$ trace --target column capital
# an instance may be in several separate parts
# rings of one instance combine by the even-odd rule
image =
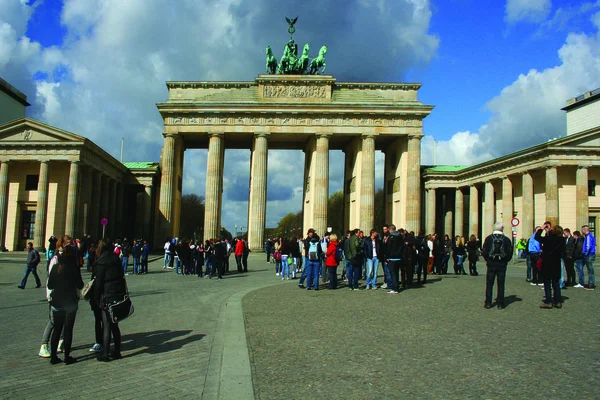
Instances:
[[[510,180],[509,176],[507,175],[505,175],[500,178],[504,181],[505,180]]]
[[[255,138],[259,137],[263,137],[266,138],[272,134],[268,131],[256,131],[254,132],[254,136]]]
[[[317,133],[314,135],[318,138],[325,138],[330,139],[328,138],[332,136],[332,133],[328,132],[326,133]]]
[[[558,165],[546,165],[545,168],[547,170],[553,169],[557,169],[558,167]]]
[[[577,168],[579,170],[586,170],[590,167],[583,165],[578,165]]]
[[[39,160],[40,164],[48,164],[50,161],[50,159],[44,158],[40,158]]]
[[[215,137],[223,138],[224,136],[224,132],[212,132],[207,135],[210,137],[210,138]]]
[[[168,132],[164,132],[162,133],[163,137],[168,138],[175,138],[179,136],[178,133]]]
[[[524,175],[530,175],[531,173],[531,171],[529,170],[528,170],[521,171],[521,174]]]
[[[421,140],[425,135],[422,134],[410,133],[407,135],[409,139],[416,139]]]
[[[362,139],[367,139],[371,138],[374,139],[374,138],[379,135],[377,133],[370,132],[366,133],[361,134]]]

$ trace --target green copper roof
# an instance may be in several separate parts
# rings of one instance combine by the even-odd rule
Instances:
[[[436,166],[434,167],[428,168],[427,167],[426,172],[454,172],[459,171],[468,167],[469,166]]]
[[[158,167],[158,163],[152,162],[124,162],[123,164],[126,168],[131,169],[155,169]]]

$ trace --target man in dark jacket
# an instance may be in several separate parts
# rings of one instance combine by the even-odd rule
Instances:
[[[347,232],[348,238],[343,242],[344,250],[344,255],[346,266],[346,275],[348,282],[348,286],[350,290],[359,290],[358,282],[361,265],[360,252],[360,242],[357,235],[358,229]]]
[[[36,288],[41,288],[41,282],[39,277],[37,273],[37,267],[40,261],[40,256],[37,250],[33,247],[33,243],[29,242],[27,245],[28,253],[26,263],[26,268],[24,276],[22,281],[18,288],[25,289],[25,288],[29,274],[32,273],[36,281]]]
[[[504,309],[504,294],[507,265],[511,259],[513,254],[512,240],[505,236],[503,232],[504,227],[502,222],[496,222],[494,225],[494,232],[485,239],[483,249],[483,256],[487,263],[486,290],[484,308],[489,309],[492,307],[492,294],[494,282],[497,276],[497,305],[499,310]]]
[[[385,246],[385,256],[391,277],[391,287],[388,293],[391,294],[395,294],[399,293],[399,272],[401,265],[401,260],[404,244],[404,239],[396,229],[395,225],[389,225],[389,234]]]
[[[366,281],[366,290],[370,288],[374,290],[378,289],[377,282],[377,272],[379,263],[382,261],[384,256],[383,251],[383,247],[378,237],[378,232],[373,229],[370,232],[370,236],[368,240],[363,240],[363,250],[364,256],[367,262]]]
[[[564,262],[565,269],[567,273],[567,279],[566,286],[575,286],[575,270],[574,266],[575,240],[572,235],[569,228],[564,228],[565,244],[565,256],[563,260]]]
[[[214,254],[212,258],[213,266],[216,267],[217,272],[218,280],[222,280],[223,276],[225,259],[227,258],[227,247],[226,243],[221,240],[225,238],[220,238],[216,240],[214,247]]]

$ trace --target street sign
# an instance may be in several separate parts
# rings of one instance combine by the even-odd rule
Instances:
[[[513,231],[512,235],[515,239],[517,236],[517,232],[515,231]]]
[[[515,217],[511,220],[511,224],[513,227],[517,227],[519,225],[520,221],[519,219]]]
[[[106,226],[108,223],[108,219],[106,218],[102,218],[101,221],[101,225]]]
[[[513,232],[517,232],[518,230],[519,229],[515,226],[513,226],[512,229]]]

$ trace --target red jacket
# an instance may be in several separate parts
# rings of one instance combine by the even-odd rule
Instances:
[[[242,240],[238,240],[236,244],[235,250],[234,254],[236,255],[234,256],[242,256],[245,249],[244,241]]]
[[[325,263],[327,267],[337,267],[339,263],[336,261],[335,256],[338,243],[337,241],[333,241],[331,242],[330,242],[327,248],[326,254],[326,258]]]

